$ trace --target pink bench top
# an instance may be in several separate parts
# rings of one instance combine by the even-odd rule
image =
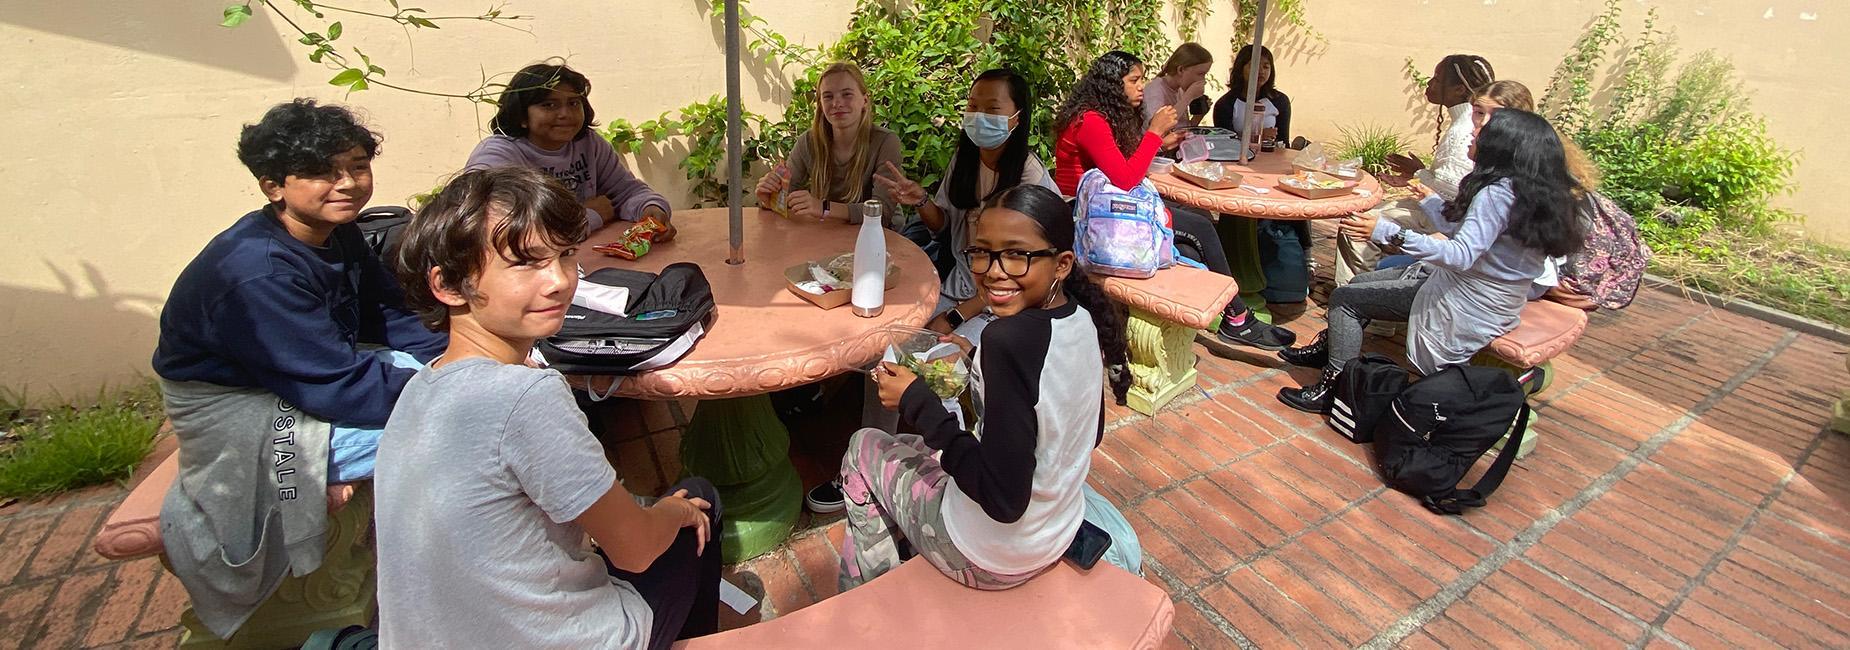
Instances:
[[[178,475],[177,436],[167,435],[162,437],[131,479],[132,487],[128,495],[109,515],[93,540],[92,549],[103,557],[114,560],[128,560],[159,555],[164,549],[160,532],[159,515],[165,495]],[[352,485],[333,485],[328,488],[330,513],[339,511],[353,494]]]
[[[1523,368],[1533,368],[1550,360],[1568,349],[1584,332],[1588,324],[1587,311],[1548,300],[1535,300],[1527,303],[1520,315],[1520,323],[1516,329],[1492,341],[1486,349],[1501,359]]]
[[[1046,573],[1017,588],[1004,591],[978,591],[953,582],[921,558],[915,558],[896,569],[857,588],[784,616],[739,629],[677,643],[675,648],[871,648],[894,647],[951,648],[1158,648],[1168,635],[1175,612],[1164,590],[1123,570],[1102,562],[1089,572],[1082,572],[1063,560]]]
[[[1163,320],[1198,329],[1208,328],[1226,305],[1238,295],[1238,287],[1233,278],[1204,270],[1180,265],[1160,270],[1152,278],[1140,279],[1094,276],[1111,299],[1132,308],[1147,312]]]

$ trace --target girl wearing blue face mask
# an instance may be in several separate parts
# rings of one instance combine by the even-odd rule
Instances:
[[[961,251],[966,247],[969,229],[966,215],[985,200],[1017,185],[1036,185],[1056,189],[1050,174],[1029,148],[1029,125],[1033,123],[1032,104],[1027,81],[1009,69],[991,69],[978,76],[970,89],[962,121],[962,136],[938,192],[929,196],[921,185],[906,178],[897,165],[885,164],[876,173],[875,182],[901,203],[919,205],[920,220],[944,242],[946,250]],[[946,333],[981,313],[986,302],[976,292],[967,260],[961,255],[952,255],[956,266],[944,277],[936,316],[928,327]]]

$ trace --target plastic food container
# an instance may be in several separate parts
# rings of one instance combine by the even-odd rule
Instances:
[[[867,336],[872,338],[884,348],[882,360],[904,366],[919,376],[936,395],[943,399],[954,399],[968,387],[970,374],[967,359],[963,349],[954,343],[941,341],[942,334],[929,330],[902,326],[888,326],[869,332]]]
[[[1176,162],[1174,159],[1159,156],[1154,158],[1149,170],[1149,175],[1156,175],[1170,172]]]

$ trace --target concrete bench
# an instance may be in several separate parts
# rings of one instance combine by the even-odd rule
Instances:
[[[372,515],[370,485],[334,485],[329,487],[328,549],[320,569],[304,577],[286,577],[276,591],[228,641],[217,639],[188,609],[181,619],[186,632],[182,647],[247,648],[291,648],[299,646],[316,630],[370,624],[375,612],[375,574],[373,553],[360,541]],[[110,560],[130,560],[163,555],[164,550],[159,520],[161,505],[178,472],[178,445],[176,436],[163,436],[135,474],[129,495],[110,513],[92,541],[93,551]]]
[[[1527,303],[1520,315],[1520,323],[1516,329],[1495,339],[1471,361],[1473,365],[1502,368],[1511,372],[1530,395],[1539,395],[1551,386],[1553,377],[1551,360],[1566,351],[1583,335],[1588,324],[1587,311],[1549,300],[1535,300]],[[1517,452],[1518,459],[1534,450],[1539,433],[1531,428]]]
[[[1175,608],[1162,589],[1119,568],[1102,562],[1085,572],[1064,561],[1024,585],[1004,591],[980,591],[957,584],[921,558],[916,558],[858,588],[778,618],[741,628],[677,643],[674,647],[689,650],[716,648],[870,648],[893,647],[946,648],[1158,648],[1168,636]]]
[[[1176,266],[1160,270],[1150,279],[1134,279],[1111,277],[1097,277],[1108,297],[1130,309],[1127,330],[1133,386],[1127,397],[1128,405],[1137,412],[1151,415],[1179,395],[1197,385],[1196,355],[1191,345],[1198,331],[1211,327],[1217,320],[1223,308],[1238,296],[1238,285],[1232,278],[1192,267]]]

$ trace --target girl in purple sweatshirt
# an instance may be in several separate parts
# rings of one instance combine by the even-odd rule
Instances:
[[[499,100],[499,108],[489,125],[494,134],[483,140],[470,155],[464,170],[510,165],[533,167],[562,182],[584,204],[589,233],[615,221],[639,221],[648,215],[669,224],[672,211],[667,200],[628,170],[609,143],[592,132],[594,112],[587,99],[592,86],[585,76],[561,64],[540,63],[527,66],[513,76]],[[657,237],[657,242],[671,240],[676,232],[671,224],[668,231]]]

